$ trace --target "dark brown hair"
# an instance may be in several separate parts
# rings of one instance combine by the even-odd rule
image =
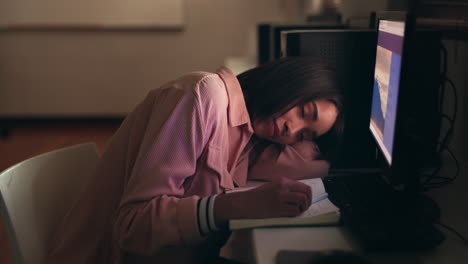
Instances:
[[[319,146],[324,158],[331,161],[337,149],[342,134],[344,123],[342,111],[343,107],[342,97],[337,87],[335,73],[333,69],[327,65],[323,59],[312,57],[287,57],[265,64],[242,73],[237,76],[243,91],[247,107],[251,120],[258,118],[265,118],[284,113],[296,106],[315,100],[327,100],[335,104],[339,113],[336,121],[331,130],[317,139],[316,142]]]

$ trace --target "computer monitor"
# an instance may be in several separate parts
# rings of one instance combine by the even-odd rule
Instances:
[[[391,19],[387,17],[378,20],[376,57],[374,72],[374,80],[371,104],[371,115],[369,125],[371,133],[377,144],[377,155],[381,157],[383,170],[388,179],[394,184],[411,191],[420,191],[422,187],[420,180],[421,170],[436,165],[439,159],[436,149],[440,127],[440,113],[438,107],[440,51],[440,33],[432,31],[415,31],[412,17],[408,15],[404,18]]]
[[[330,195],[330,200],[340,208],[343,222],[362,244],[365,250],[399,250],[430,249],[444,241],[444,235],[432,224],[440,219],[440,209],[436,202],[421,192],[420,171],[433,161],[432,157],[437,156],[436,147],[438,137],[440,114],[438,110],[440,36],[436,33],[413,30],[412,19],[409,15],[406,19],[380,19],[376,32],[377,40],[373,47],[375,58],[373,62],[372,78],[368,95],[371,99],[368,108],[369,115],[365,112],[359,113],[367,116],[366,129],[376,144],[374,151],[378,160],[378,170],[334,170],[329,177],[324,179],[325,188]],[[350,122],[356,117],[348,115]]]
[[[281,32],[285,31],[290,30],[333,29],[342,29],[347,28],[348,25],[342,24],[337,21],[336,23],[329,23],[311,22],[296,24],[298,23],[264,23],[258,24],[257,28],[258,52],[258,65],[261,65],[281,57]]]
[[[402,63],[403,47],[405,31],[405,21],[399,21],[381,20],[379,24],[378,33],[378,38],[374,76],[373,93],[371,107],[370,130],[387,163],[391,166],[394,142],[399,90],[400,86],[400,75],[402,67]]]

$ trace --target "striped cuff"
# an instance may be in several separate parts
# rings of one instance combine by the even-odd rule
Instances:
[[[197,213],[198,225],[199,231],[202,236],[204,236],[208,234],[220,230],[216,227],[214,219],[214,205],[215,199],[217,195],[213,195],[211,196],[199,199],[197,205]]]

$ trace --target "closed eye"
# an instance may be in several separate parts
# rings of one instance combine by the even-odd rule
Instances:
[[[313,120],[316,121],[318,120],[318,113],[317,106],[315,101],[312,101],[313,109]]]

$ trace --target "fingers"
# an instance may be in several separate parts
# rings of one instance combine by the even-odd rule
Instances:
[[[285,217],[298,216],[307,209],[308,209],[312,202],[312,192],[310,186],[294,180],[284,178],[273,182],[267,183],[261,186],[245,192],[242,194],[249,196],[249,200],[250,202],[244,205],[246,212],[246,218],[252,218]]]
[[[300,213],[301,213],[307,209],[310,205],[310,201],[308,197],[304,193],[294,192],[286,192],[282,194],[282,201],[287,205],[291,205],[297,207]]]
[[[283,206],[282,211],[280,216],[283,217],[294,217],[299,215],[303,212],[298,208],[299,207],[294,205],[288,204],[287,204]]]
[[[303,183],[295,181],[291,181],[287,183],[287,184],[289,192],[294,193],[299,193],[305,195],[307,200],[306,207],[307,208],[311,205],[312,199],[312,192],[311,187]]]

